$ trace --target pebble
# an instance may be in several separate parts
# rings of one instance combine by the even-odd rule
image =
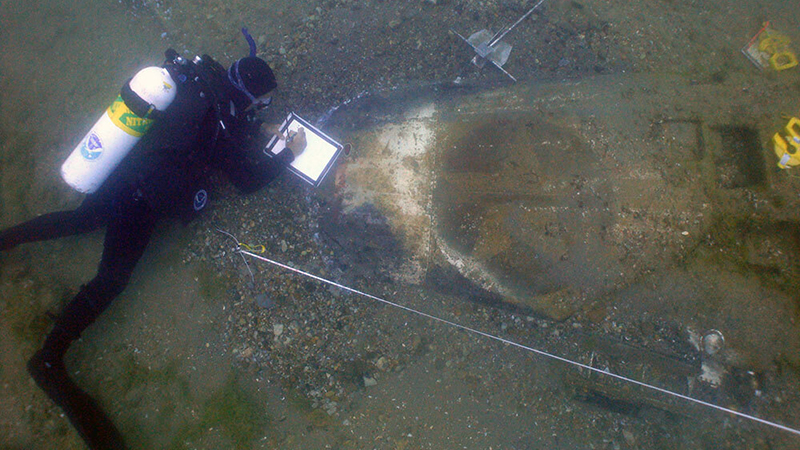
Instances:
[[[276,304],[267,294],[263,293],[256,295],[255,300],[257,305],[260,307],[268,310],[274,308]]]
[[[281,336],[284,330],[284,325],[282,324],[274,324],[273,327],[273,333],[275,337],[277,337]]]
[[[369,387],[377,385],[377,380],[371,377],[365,376],[363,378],[364,385],[365,387]]]
[[[335,414],[338,408],[338,406],[336,402],[331,401],[331,402],[326,405],[325,409],[328,415],[331,416]]]
[[[419,335],[415,335],[412,339],[411,347],[412,351],[417,351],[422,343],[422,339]]]
[[[633,433],[628,430],[623,430],[623,436],[626,442],[629,446],[635,446],[636,442],[635,435],[634,437]]]
[[[376,362],[376,366],[379,370],[384,371],[387,367],[389,362],[387,358],[382,356]]]
[[[720,350],[721,350],[724,344],[724,338],[720,332],[716,330],[714,330],[703,337],[702,340],[703,349],[708,355],[712,355],[716,354]]]

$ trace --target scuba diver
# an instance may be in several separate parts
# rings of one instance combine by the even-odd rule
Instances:
[[[167,108],[159,110],[140,93],[144,91],[132,78],[123,88],[118,101],[132,123],[152,118],[152,125],[96,188],[83,190],[89,193],[77,209],[45,214],[0,232],[0,250],[8,250],[25,243],[89,232],[107,226],[102,255],[96,276],[83,286],[57,317],[41,349],[28,361],[28,371],[37,384],[63,411],[91,449],[125,449],[122,436],[96,402],[69,378],[64,361],[67,350],[124,289],[159,220],[171,216],[187,221],[205,207],[208,196],[205,185],[211,172],[222,171],[243,193],[253,192],[270,182],[305,148],[306,140],[302,128],[295,135],[284,136],[257,118],[255,113],[270,103],[268,95],[277,85],[273,72],[266,62],[255,56],[255,43],[244,28],[250,47],[250,56],[235,61],[228,70],[206,55],[188,62],[171,49],[166,52],[166,62],[158,70],[166,70],[165,77],[176,85],[157,85],[158,90],[176,87],[174,97]],[[270,132],[287,141],[286,149],[274,157],[267,156],[261,151]],[[97,154],[101,140],[90,132],[79,147],[87,161]],[[67,179],[67,166],[66,162],[61,174]],[[113,103],[107,116],[113,116]]]

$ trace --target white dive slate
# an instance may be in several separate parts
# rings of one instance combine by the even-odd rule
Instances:
[[[289,170],[304,180],[316,187],[320,184],[342,150],[343,146],[303,119],[292,112],[283,123],[279,129],[285,136],[291,131],[297,132],[300,127],[304,128],[307,141],[307,148],[289,165]],[[263,151],[272,158],[286,147],[286,141],[273,136]]]

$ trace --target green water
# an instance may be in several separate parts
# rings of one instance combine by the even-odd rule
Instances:
[[[369,265],[381,260],[389,267],[404,256],[380,234],[349,238],[327,248],[314,247],[315,202],[336,194],[333,178],[318,194],[285,178],[263,195],[241,199],[226,193],[212,214],[187,227],[162,224],[126,291],[70,351],[67,364],[76,381],[99,400],[133,448],[786,448],[796,448],[800,440],[790,434],[678,402],[385,308],[380,308],[255,265],[255,285],[242,263],[222,253],[217,226],[237,227],[268,246],[269,253],[307,265],[332,254],[349,268],[329,264],[324,269],[396,300],[504,337],[792,426],[800,427],[798,339],[798,180],[777,170],[766,141],[800,106],[800,69],[760,73],[739,51],[766,19],[800,44],[794,1],[686,2],[665,1],[552,2],[507,38],[514,47],[506,69],[521,80],[514,86],[491,66],[479,71],[469,63],[470,51],[446,30],[451,27],[463,34],[512,22],[531,5],[522,1],[356,2],[352,1],[236,2],[48,0],[0,3],[0,226],[5,227],[47,211],[76,207],[82,198],[59,179],[58,166],[133,73],[160,60],[167,46],[190,55],[206,52],[227,63],[248,51],[238,29],[246,24],[281,81],[271,118],[295,108],[316,117],[365,91],[375,94],[360,109],[342,110],[332,120],[338,135],[356,143],[383,122],[402,122],[404,108],[423,96],[439,103],[431,211],[444,242],[476,261],[505,288],[505,297],[478,289],[479,282],[432,258],[426,281],[407,285]],[[102,248],[102,232],[21,247],[0,257],[0,448],[81,448],[80,437],[24,372],[25,363],[41,343],[55,314],[94,273]],[[726,337],[725,381],[718,389],[698,380],[702,355],[690,342],[689,329],[701,335],[718,328]],[[275,345],[273,324],[284,325],[296,344]],[[277,306],[267,311],[253,306],[264,291]],[[448,84],[460,74],[467,81],[458,89]],[[259,213],[271,202],[279,205],[266,217]],[[352,248],[368,249],[369,255],[346,254]]]

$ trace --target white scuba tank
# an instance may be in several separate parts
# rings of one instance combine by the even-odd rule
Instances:
[[[61,167],[62,178],[72,187],[82,193],[92,193],[97,190],[139,140],[149,129],[155,120],[150,110],[140,116],[133,112],[120,94],[76,147]],[[137,95],[151,108],[163,113],[175,98],[177,86],[167,70],[159,67],[148,67],[138,72],[129,82],[130,90]]]

